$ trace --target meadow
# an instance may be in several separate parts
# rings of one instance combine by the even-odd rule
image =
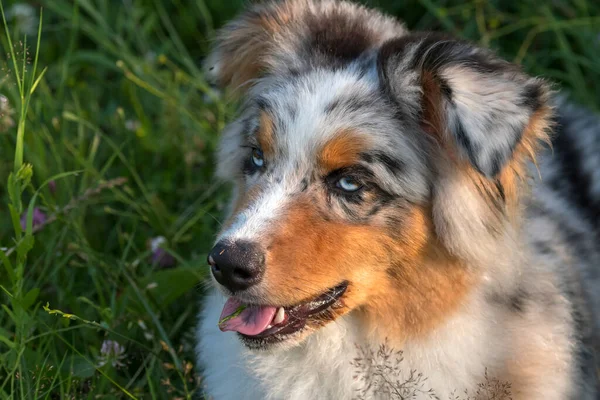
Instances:
[[[212,179],[215,149],[221,129],[235,115],[236,105],[204,79],[201,65],[216,30],[243,7],[246,0],[0,0],[4,17],[0,31],[0,309],[0,399],[189,399],[201,397],[202,379],[194,355],[194,328],[205,285],[201,283],[207,273],[206,252],[210,249],[228,193],[228,187]],[[498,0],[365,0],[401,18],[412,30],[442,30],[495,49],[504,57],[521,64],[531,74],[544,76],[571,95],[573,100],[600,112],[600,2],[593,0],[512,1]]]

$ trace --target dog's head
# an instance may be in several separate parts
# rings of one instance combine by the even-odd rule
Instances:
[[[219,156],[218,175],[236,184],[232,211],[209,257],[215,284],[230,298],[224,309],[222,329],[238,331],[244,343],[253,348],[295,344],[327,323],[352,310],[381,325],[392,324],[406,334],[424,332],[457,307],[477,279],[473,266],[484,264],[495,244],[517,222],[519,182],[526,162],[545,133],[549,116],[547,87],[540,80],[527,77],[515,66],[469,43],[433,34],[408,34],[399,22],[355,5],[330,1],[295,0],[256,7],[223,29],[207,69],[217,82],[245,97],[242,115],[224,131]]]

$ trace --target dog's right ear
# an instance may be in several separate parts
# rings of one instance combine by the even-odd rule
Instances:
[[[255,6],[222,28],[218,34],[213,50],[207,59],[204,66],[207,77],[214,83],[224,89],[232,89],[239,92],[244,92],[248,84],[253,80],[260,77],[269,67],[269,58],[277,41],[278,36],[293,17],[294,10],[283,2],[277,8],[272,4]]]

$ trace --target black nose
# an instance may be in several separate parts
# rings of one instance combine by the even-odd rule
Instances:
[[[232,242],[224,241],[216,244],[209,254],[208,258],[208,262],[211,267],[212,274],[219,283],[231,291],[236,292],[244,290],[258,283],[262,278],[264,271],[264,255],[258,246],[250,242],[244,241],[238,241]]]

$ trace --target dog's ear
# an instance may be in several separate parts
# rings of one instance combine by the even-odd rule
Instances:
[[[289,15],[284,14],[285,9],[276,9],[272,6],[256,6],[251,9],[229,23],[219,31],[211,53],[205,61],[204,66],[207,77],[221,88],[230,88],[243,91],[246,84],[260,76],[267,67],[267,58],[272,49],[278,33],[289,20]]]
[[[434,34],[413,34],[387,42],[381,47],[378,59],[378,70],[383,88],[397,105],[398,115],[410,125],[422,127],[423,133],[433,137],[439,146],[432,146],[432,166],[436,171],[436,181],[432,188],[432,216],[437,236],[448,250],[461,258],[483,265],[497,265],[499,241],[513,242],[510,221],[517,222],[521,211],[519,198],[524,188],[528,159],[533,158],[541,141],[547,140],[552,113],[549,103],[549,89],[542,80],[528,77],[515,65],[502,60],[493,54],[470,43]]]
[[[435,34],[412,34],[386,43],[379,52],[378,70],[385,89],[398,104],[401,112],[410,118],[418,118],[421,125],[444,141],[451,141],[459,155],[467,159],[478,172],[489,178],[496,177],[511,158],[516,147],[524,138],[530,124],[538,111],[548,107],[548,89],[542,80],[528,77],[515,65],[502,60],[489,51],[469,43]]]

